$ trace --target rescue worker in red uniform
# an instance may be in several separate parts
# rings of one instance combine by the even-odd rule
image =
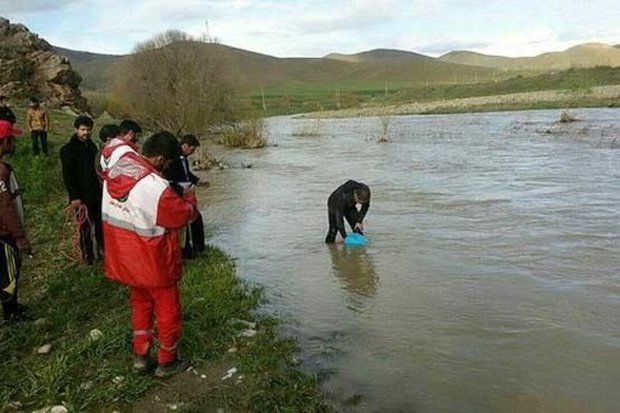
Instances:
[[[184,370],[188,364],[178,358],[176,349],[181,335],[181,310],[178,285],[182,270],[181,248],[177,231],[197,218],[196,197],[192,191],[178,195],[161,175],[161,170],[172,160],[179,156],[178,140],[168,132],[158,132],[144,142],[141,155],[132,150],[124,152],[103,174],[104,185],[102,207],[102,215],[105,244],[104,267],[107,277],[130,287],[130,301],[132,312],[134,370],[141,372],[149,369],[152,363],[149,356],[155,335],[154,320],[157,325],[157,338],[160,344],[157,359],[158,366],[154,374],[159,377],[167,377]]]

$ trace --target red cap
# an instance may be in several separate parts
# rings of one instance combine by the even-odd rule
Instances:
[[[12,136],[19,136],[22,134],[22,130],[14,127],[12,123],[6,120],[0,120],[0,139],[3,139]]]

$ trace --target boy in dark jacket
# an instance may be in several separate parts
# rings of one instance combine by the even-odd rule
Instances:
[[[189,187],[198,185],[207,186],[210,184],[206,181],[202,181],[195,175],[191,171],[188,159],[200,145],[200,143],[196,136],[189,134],[181,137],[180,151],[180,155],[170,163],[170,164],[164,171],[164,177],[169,180],[173,189],[181,196]],[[186,227],[185,234],[185,240],[182,251],[184,258],[190,259],[205,250],[204,231],[204,226],[202,217],[199,212],[197,218]]]
[[[363,220],[369,208],[370,202],[370,191],[367,185],[353,180],[349,180],[334,191],[328,198],[328,211],[329,229],[325,241],[327,243],[335,243],[338,231],[341,235],[343,241],[347,236],[344,223],[345,217],[353,231],[363,235]],[[358,211],[356,204],[361,204],[361,209]]]
[[[77,211],[83,204],[87,209],[89,221],[84,222],[81,228],[80,247],[83,260],[88,264],[93,264],[95,257],[92,236],[93,226],[99,254],[103,249],[103,240],[101,218],[101,206],[102,188],[100,180],[95,169],[95,161],[99,150],[90,138],[93,126],[93,120],[86,116],[78,116],[74,123],[75,133],[61,149],[60,154],[63,181],[67,190],[70,204]]]

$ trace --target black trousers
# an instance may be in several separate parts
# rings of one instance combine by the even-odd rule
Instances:
[[[101,214],[101,203],[86,204],[88,211],[88,215],[90,223],[87,221],[82,224],[80,231],[80,247],[83,260],[88,264],[92,264],[95,259],[95,252],[93,240],[93,234],[97,245],[97,251],[100,257],[103,252],[103,232]]]
[[[47,135],[47,131],[41,130],[34,130],[31,132],[33,155],[39,155],[39,139],[41,144],[41,148],[44,155],[48,155]]]
[[[334,243],[338,232],[338,227],[337,225],[338,219],[337,215],[338,213],[336,209],[328,208],[328,216],[329,228],[328,233],[325,240],[326,243]],[[350,226],[353,232],[356,232],[360,234],[364,234],[359,230],[355,230],[355,226],[359,221],[359,211],[355,208],[351,208],[344,211],[344,217]]]
[[[196,220],[187,226],[185,230],[185,242],[182,251],[183,258],[190,259],[194,257],[205,250],[205,242],[204,225],[202,216],[199,214]]]
[[[14,239],[7,237],[0,237],[0,300],[2,304],[4,320],[8,320],[13,313],[17,312],[18,308],[18,288],[21,266],[21,256]]]

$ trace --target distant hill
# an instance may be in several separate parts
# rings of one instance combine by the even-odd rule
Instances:
[[[262,87],[291,87],[300,88],[321,86],[339,88],[363,84],[382,85],[386,82],[422,83],[426,82],[443,83],[472,82],[486,78],[491,78],[496,70],[490,68],[448,63],[434,58],[410,52],[393,50],[375,50],[354,55],[333,55],[323,58],[279,58],[219,44],[204,43],[205,54],[212,48],[216,48],[227,60],[231,70],[237,73],[241,87],[255,89]],[[110,90],[116,67],[126,56],[107,55],[56,48],[59,54],[66,56],[84,79],[82,85],[86,89],[104,91]]]
[[[321,58],[280,58],[219,44],[204,43],[205,53],[213,52],[214,47],[227,60],[231,71],[235,72],[242,89],[257,90],[261,87],[285,93],[292,90],[341,89],[382,88],[385,82],[395,87],[402,85],[454,83],[470,83],[492,79],[499,80],[525,72],[539,73],[577,68],[593,67],[602,65],[620,68],[620,47],[594,43],[577,46],[561,52],[546,53],[533,57],[512,58],[488,55],[466,51],[457,51],[435,58],[408,51],[385,49],[377,49],[354,54],[333,53]],[[116,68],[127,56],[109,55],[55,48],[57,52],[70,59],[73,66],[83,77],[82,87],[87,90],[110,91]]]
[[[565,70],[573,68],[586,68],[600,66],[620,67],[620,48],[600,43],[588,43],[573,47],[561,52],[554,52],[546,53],[533,57],[512,58],[488,55],[466,51],[454,51],[441,56],[440,60],[449,63],[480,66],[504,70],[519,71],[542,71]]]
[[[367,63],[408,62],[415,60],[423,60],[432,61],[437,59],[413,52],[391,49],[375,49],[369,51],[353,54],[331,53],[324,57],[324,59],[329,59],[357,63]]]
[[[86,90],[107,90],[111,87],[117,65],[126,56],[118,55],[114,55],[100,54],[83,51],[78,51],[52,46],[56,53],[69,59],[73,67],[82,77],[81,87]]]

